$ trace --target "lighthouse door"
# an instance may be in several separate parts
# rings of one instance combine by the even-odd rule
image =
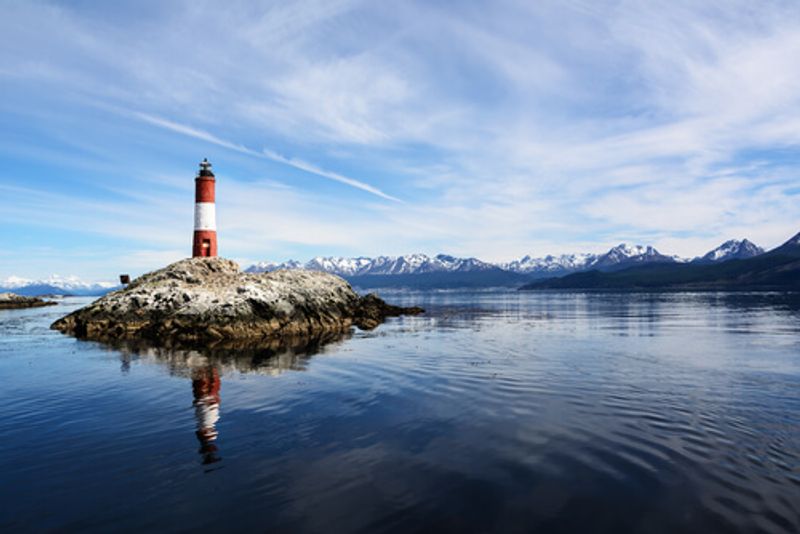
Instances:
[[[210,256],[211,248],[211,244],[209,239],[203,239],[202,244],[201,256],[205,257],[209,257]]]

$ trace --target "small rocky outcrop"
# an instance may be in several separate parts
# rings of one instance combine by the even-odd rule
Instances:
[[[46,301],[40,298],[23,296],[12,293],[0,293],[0,309],[16,309],[48,306],[55,305],[58,303],[51,301]]]
[[[359,296],[346,281],[337,276],[321,272],[284,270],[258,274],[242,273],[235,262],[221,258],[193,258],[180,261],[160,270],[141,276],[127,287],[109,294],[53,323],[51,328],[79,337],[106,341],[132,339],[145,339],[162,345],[211,344],[233,341],[256,343],[282,337],[312,336],[328,332],[344,332],[354,325],[364,329],[374,328],[389,316],[423,313],[421,308],[403,308],[389,305],[375,295]]]

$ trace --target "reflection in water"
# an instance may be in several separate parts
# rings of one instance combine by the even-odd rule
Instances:
[[[199,452],[204,466],[222,461],[217,443],[218,433],[216,426],[220,418],[220,402],[221,376],[226,373],[251,373],[274,376],[289,370],[304,370],[309,359],[315,354],[321,352],[324,346],[339,342],[348,337],[348,333],[331,333],[320,336],[273,339],[257,345],[252,344],[216,346],[209,348],[185,348],[155,347],[142,342],[127,342],[113,346],[120,351],[121,373],[128,374],[134,361],[166,365],[171,375],[191,378],[196,425],[196,436],[200,444]]]
[[[195,414],[197,421],[197,428],[196,435],[200,443],[200,453],[203,458],[203,464],[208,465],[218,462],[222,459],[217,454],[218,450],[215,443],[218,433],[215,426],[219,418],[219,414],[221,379],[218,370],[213,365],[192,370],[192,387],[194,399]]]
[[[133,361],[166,365],[172,375],[193,377],[193,371],[198,368],[213,365],[223,374],[232,372],[268,375],[278,375],[289,370],[304,370],[309,359],[314,355],[322,351],[324,346],[338,343],[350,337],[351,333],[333,332],[311,337],[292,337],[237,344],[232,343],[210,347],[179,347],[155,346],[145,341],[127,341],[106,345],[119,352],[123,370],[128,369]]]

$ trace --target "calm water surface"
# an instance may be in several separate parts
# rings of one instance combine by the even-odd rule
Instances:
[[[58,307],[0,312],[0,531],[187,531],[202,528],[280,532],[696,532],[800,532],[800,301],[797,296],[740,294],[598,295],[498,293],[411,293],[388,295],[391,301],[426,306],[428,315],[393,320],[371,332],[361,332],[326,345],[287,350],[193,352],[115,349],[48,331],[49,323],[88,300],[67,299]]]

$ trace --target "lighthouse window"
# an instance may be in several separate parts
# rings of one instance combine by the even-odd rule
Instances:
[[[210,249],[211,245],[210,240],[206,239],[204,239],[202,243],[203,255],[206,256],[210,254]]]

